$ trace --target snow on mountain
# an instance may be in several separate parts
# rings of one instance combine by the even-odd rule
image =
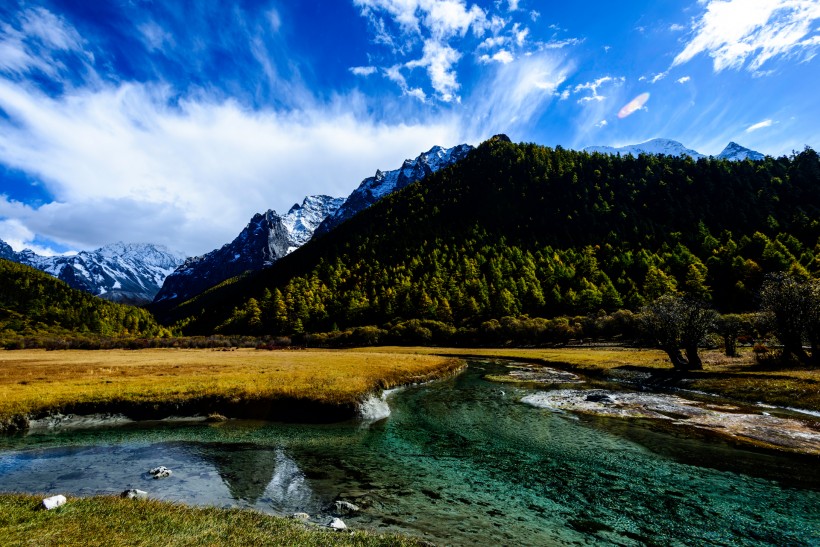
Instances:
[[[649,154],[660,154],[672,156],[689,156],[696,160],[707,156],[687,148],[679,142],[672,140],[659,138],[651,140],[641,144],[629,145],[621,147],[601,146],[589,146],[582,150],[591,153],[620,154],[625,155],[630,154],[636,156],[642,153]],[[746,159],[761,160],[765,157],[762,153],[746,148],[734,142],[730,142],[726,147],[716,158],[734,161],[741,161]]]
[[[330,214],[336,211],[343,202],[342,198],[319,195],[306,197],[301,205],[296,203],[285,215],[281,216],[272,210],[257,214],[232,242],[201,256],[190,258],[168,276],[154,301],[185,300],[225,280],[248,271],[255,271],[271,265],[308,241],[316,227]]]
[[[41,256],[28,249],[16,253],[4,242],[0,241],[0,257],[31,266],[41,270],[65,282],[70,286],[113,301],[141,304],[151,302],[165,280],[185,259],[184,255],[170,250],[163,246],[150,244],[131,244],[117,243],[105,246],[94,251],[83,251],[73,256]]]
[[[734,142],[730,142],[725,148],[717,157],[719,159],[726,159],[732,161],[742,161],[747,159],[754,160],[761,160],[765,158],[765,155],[761,153],[744,147]]]
[[[672,156],[689,156],[695,159],[706,157],[698,152],[687,148],[679,142],[668,139],[656,138],[640,144],[629,145],[621,147],[601,146],[592,146],[584,148],[583,150],[590,153],[598,152],[607,154],[638,155],[642,153],[647,154],[660,154]]]
[[[435,146],[412,160],[405,160],[402,166],[398,169],[384,172],[377,170],[375,176],[364,179],[360,185],[355,189],[334,214],[328,216],[314,232],[318,235],[325,234],[359,212],[367,208],[383,197],[422,179],[429,175],[462,159],[474,148],[467,144],[462,144],[445,150],[440,146]]]
[[[335,198],[327,196],[307,196],[301,205],[296,204],[282,217],[282,221],[290,236],[291,246],[295,249],[307,242],[324,219],[338,210],[344,202],[345,198]]]
[[[377,170],[376,176],[365,179],[347,199],[324,196],[307,196],[301,205],[296,203],[284,216],[272,210],[256,215],[234,241],[200,257],[190,258],[168,277],[154,301],[185,300],[225,280],[251,270],[257,270],[268,266],[308,242],[315,233],[325,233],[372,204],[382,197],[421,179],[465,157],[473,147],[464,144],[447,149],[436,145],[413,160],[406,160],[400,169],[385,172]]]

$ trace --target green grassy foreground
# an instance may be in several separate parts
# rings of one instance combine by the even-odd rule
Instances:
[[[151,500],[130,500],[111,497],[72,498],[62,507],[49,511],[40,509],[41,497],[28,495],[0,494],[0,544],[7,546],[35,545],[39,546],[52,545],[64,547],[81,546],[201,546],[211,545],[244,547],[256,545],[353,546],[414,546],[427,544],[417,539],[395,535],[379,535],[365,531],[339,532],[305,525],[290,519],[270,516],[250,510],[207,508],[195,508]]]
[[[820,411],[820,369],[808,369],[801,367],[774,367],[757,364],[750,348],[742,348],[738,358],[728,358],[719,350],[702,351],[704,370],[675,373],[666,355],[660,350],[621,348],[569,348],[547,349],[515,348],[480,348],[382,347],[379,351],[471,357],[521,359],[607,379],[627,380],[636,373],[646,373],[663,380],[666,387],[678,387],[710,393],[749,403],[758,403]],[[369,351],[364,347],[360,351]]]

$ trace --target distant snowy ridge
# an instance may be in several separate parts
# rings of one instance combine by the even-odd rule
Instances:
[[[369,207],[383,197],[403,188],[461,160],[474,148],[467,144],[461,144],[447,149],[440,146],[435,146],[428,151],[424,152],[414,159],[407,159],[399,169],[384,172],[378,169],[374,176],[364,179],[361,183],[349,196],[344,203],[334,214],[327,217],[315,231],[317,236],[328,232],[361,211]]]
[[[286,214],[281,216],[272,210],[256,214],[242,231],[232,242],[201,256],[189,258],[168,277],[155,298],[155,302],[175,300],[184,301],[225,280],[248,271],[254,271],[267,267],[310,240],[315,230],[326,217],[336,211],[345,199],[320,195],[306,197],[301,204],[294,204]]]
[[[144,304],[152,301],[167,277],[185,260],[185,255],[172,251],[161,245],[116,243],[102,247],[94,251],[84,251],[72,256],[41,256],[28,249],[16,253],[4,242],[0,241],[0,257],[37,268],[65,282],[73,288],[85,291],[109,300],[137,304]]]
[[[689,156],[696,160],[707,156],[691,149],[686,148],[682,143],[673,140],[658,138],[639,144],[628,145],[620,147],[602,146],[590,146],[583,149],[584,152],[595,153],[630,155],[636,156],[640,154],[651,154],[675,156]],[[716,157],[733,161],[741,161],[746,159],[757,160],[763,159],[765,155],[732,142]]]

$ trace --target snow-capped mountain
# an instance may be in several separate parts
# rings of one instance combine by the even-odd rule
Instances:
[[[316,235],[323,235],[385,196],[424,178],[429,175],[462,159],[474,148],[466,143],[447,149],[436,146],[412,160],[405,160],[402,166],[398,169],[384,172],[377,170],[375,176],[364,179],[360,185],[353,191],[344,203],[334,214],[327,217],[315,231]]]
[[[590,153],[594,152],[625,155],[630,154],[636,156],[642,153],[647,154],[660,154],[674,156],[682,156],[686,155],[696,159],[706,157],[698,152],[687,148],[679,142],[673,140],[657,138],[640,144],[628,145],[622,147],[600,146],[592,146],[584,148],[583,150]]]
[[[345,198],[335,198],[327,196],[307,196],[301,205],[295,203],[287,214],[282,217],[282,221],[289,234],[291,248],[295,249],[309,241],[316,229],[328,216],[336,212],[345,202]]]
[[[41,256],[28,249],[16,253],[4,242],[0,241],[0,257],[31,266],[41,270],[65,282],[70,286],[113,301],[141,304],[151,302],[167,276],[175,270],[185,259],[184,255],[170,250],[163,246],[150,244],[133,244],[117,243],[105,246],[94,251],[83,251],[75,255],[67,256]]]
[[[744,147],[734,142],[730,142],[725,148],[717,157],[719,159],[726,159],[732,161],[742,161],[747,159],[754,160],[761,160],[765,158],[765,155],[761,153]]]
[[[343,202],[343,198],[336,198],[321,195],[306,197],[301,205],[295,204],[286,214],[281,216],[272,210],[256,214],[242,231],[232,242],[201,256],[189,258],[168,277],[153,301],[157,302],[176,300],[183,301],[225,280],[251,270],[258,270],[271,265],[309,240],[317,226],[330,214],[336,211]]]
[[[696,160],[707,156],[694,150],[686,148],[682,143],[673,140],[657,138],[640,144],[628,145],[622,147],[600,146],[589,146],[582,150],[591,153],[620,154],[625,155],[630,154],[636,156],[642,153],[647,154],[660,154],[672,156],[689,156]],[[726,147],[716,158],[734,161],[741,161],[746,159],[757,160],[764,159],[764,154],[744,147],[734,142],[730,142]]]

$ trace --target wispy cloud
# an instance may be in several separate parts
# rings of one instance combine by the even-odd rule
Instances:
[[[748,127],[745,131],[746,133],[750,133],[764,128],[771,127],[774,123],[772,119],[767,119],[760,122],[754,124]]]
[[[625,77],[604,76],[593,81],[588,82],[576,85],[572,90],[574,94],[581,94],[586,92],[590,92],[576,100],[580,104],[591,102],[600,102],[608,98],[604,95],[599,94],[599,89],[605,85],[619,85],[625,82]]]
[[[350,72],[358,76],[368,76],[373,74],[378,71],[377,67],[373,66],[358,66],[349,68]]]
[[[464,105],[467,115],[463,118],[468,124],[466,134],[475,140],[486,138],[497,132],[513,133],[533,122],[544,112],[556,95],[556,91],[564,82],[573,69],[572,62],[560,55],[545,52],[523,57],[506,64],[496,64],[492,76],[486,79],[476,87]]]
[[[676,82],[680,84],[683,84],[690,81],[692,77],[688,76],[684,76],[682,77],[677,79]]]
[[[778,57],[795,55],[812,56],[820,46],[820,28],[816,25],[820,15],[820,3],[816,0],[701,0],[705,5],[705,11],[701,17],[693,21],[693,35],[684,48],[674,59],[672,67],[688,62],[698,54],[705,53],[712,57],[714,70],[718,72],[727,69],[739,69],[744,66],[751,72],[757,71],[766,63]]]

